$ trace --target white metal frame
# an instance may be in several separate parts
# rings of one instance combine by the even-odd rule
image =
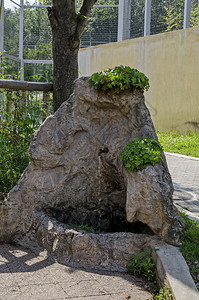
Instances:
[[[118,36],[117,41],[120,41],[125,40],[130,38],[130,34],[131,16],[131,0],[119,0],[119,4],[118,19]]]
[[[24,0],[20,0],[20,13],[19,30],[19,52],[20,68],[21,72],[20,73],[20,79],[23,80],[24,80],[24,68],[23,51],[23,24],[24,8]]]
[[[150,31],[151,17],[151,0],[145,0],[145,11],[144,26],[144,36],[146,36],[150,35]]]
[[[0,52],[3,53],[4,47],[4,0],[2,0],[2,8],[0,18]]]
[[[191,7],[192,1],[190,0],[185,0],[184,7],[184,24],[183,28],[185,29],[190,27],[190,23],[191,11]]]

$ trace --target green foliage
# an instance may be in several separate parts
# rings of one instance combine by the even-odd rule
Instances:
[[[122,161],[123,165],[127,171],[137,170],[141,170],[143,169],[149,164],[155,165],[157,163],[163,158],[163,150],[160,144],[157,140],[150,138],[135,138],[134,140],[128,143],[120,153],[120,158]]]
[[[153,250],[147,250],[131,256],[130,259],[129,267],[131,271],[134,275],[142,275],[149,281],[155,281],[155,274],[156,276],[155,269],[155,264],[153,259],[152,254],[154,251],[158,251],[155,249],[151,249]]]
[[[85,16],[79,12],[74,12],[74,17],[77,19],[87,19],[89,18]]]
[[[199,134],[193,132],[186,135],[182,135],[175,132],[157,132],[158,138],[165,151],[168,152],[178,153],[195,157],[199,157]]]
[[[191,275],[196,279],[199,274],[199,223],[195,221],[189,219],[184,213],[180,213],[181,217],[183,217],[186,223],[186,225],[185,238],[180,247],[180,249],[183,255],[189,266]],[[197,264],[194,263],[197,262]]]
[[[39,3],[44,5],[49,3],[51,1],[47,0],[39,0]]]
[[[6,68],[6,64],[5,59],[3,55],[4,54],[0,52],[0,79],[5,79],[4,71]]]
[[[38,42],[37,45],[38,46],[34,48],[36,49],[31,49],[27,47],[24,48],[24,57],[26,57],[26,59],[31,59],[35,60],[43,59],[49,60],[52,59],[52,44],[51,42],[47,43],[42,43]]]
[[[166,14],[164,18],[164,20],[167,25],[166,31],[170,31],[182,29],[183,28],[184,12],[184,0],[177,0],[179,1],[174,0],[169,3],[165,3],[168,4],[164,6]]]
[[[93,7],[93,8],[90,15],[84,32],[83,33],[81,41],[81,47],[84,47],[113,42],[117,41],[118,14],[118,8],[116,7]],[[98,0],[96,5],[105,5],[118,4],[118,0]]]
[[[52,59],[52,35],[51,28],[48,16],[47,9],[45,8],[36,8],[26,7],[24,10],[24,49],[23,47],[24,52],[23,54],[25,59]],[[42,3],[45,4],[47,3]]]
[[[156,275],[156,271],[155,264],[154,260],[152,256],[153,253],[159,249],[153,249],[151,250],[147,250],[131,256],[130,259],[129,268],[131,272],[135,275],[140,275],[145,277],[149,283],[154,284],[156,285],[156,289],[157,288]],[[160,289],[156,294],[153,299],[158,300],[173,300],[172,295],[169,288],[166,285],[165,287]],[[154,288],[154,286],[153,284],[153,288]]]
[[[198,0],[192,0],[191,16],[190,25],[192,27],[199,26],[199,5]]]
[[[95,87],[96,89],[100,89],[105,91],[108,90],[112,89],[113,92],[118,93],[119,93],[125,90],[131,89],[138,88],[142,90],[146,89],[147,91],[149,88],[149,81],[147,77],[136,69],[120,65],[122,66],[117,66],[113,69],[108,69],[101,72],[93,73],[89,80],[89,83]]]
[[[17,91],[3,91],[6,97],[7,105],[6,109],[1,111],[0,118],[0,192],[7,192],[16,184],[20,177],[24,169],[25,169],[29,162],[28,148],[29,146],[30,135],[38,128],[46,114],[46,111],[42,108],[42,104],[39,102],[30,102],[23,105],[24,97],[24,93]],[[38,117],[40,114],[40,118]]]
[[[160,289],[159,291],[154,297],[155,300],[171,300],[173,299],[172,294],[168,286],[164,286],[166,287]]]

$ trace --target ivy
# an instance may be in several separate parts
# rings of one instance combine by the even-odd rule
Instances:
[[[112,89],[114,93],[118,93],[118,94],[123,91],[126,90],[137,88],[141,89],[142,91],[150,89],[149,88],[149,79],[141,72],[140,72],[136,69],[126,66],[124,66],[120,65],[122,66],[117,66],[113,69],[108,69],[101,72],[93,73],[88,82],[92,85],[94,85],[95,89],[100,89],[104,91],[111,89]]]
[[[163,158],[163,149],[159,142],[156,140],[152,138],[135,138],[134,140],[129,142],[120,153],[120,158],[122,161],[123,165],[127,171],[137,170],[141,170],[143,169],[149,164],[155,165],[157,163]]]

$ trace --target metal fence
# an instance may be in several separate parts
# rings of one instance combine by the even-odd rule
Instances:
[[[199,26],[199,0],[98,0],[92,11],[81,40],[81,47],[95,46],[101,44],[113,42],[175,30],[186,28],[193,26]],[[1,12],[0,27],[0,52],[6,51],[4,55],[7,60],[7,70],[4,70],[5,74],[16,74],[20,70],[20,79],[37,81],[45,80],[49,81],[51,77],[52,40],[50,24],[48,19],[45,1],[33,0],[0,0],[3,4]],[[76,0],[76,8],[78,9],[81,0]],[[49,0],[48,6],[52,4]]]

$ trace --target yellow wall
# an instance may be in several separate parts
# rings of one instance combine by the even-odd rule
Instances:
[[[114,43],[81,49],[79,55],[79,69],[82,75],[86,76],[98,71],[118,65],[126,65],[137,69],[149,77],[150,84],[150,89],[145,94],[146,103],[150,111],[155,126],[157,130],[174,130],[182,133],[185,132],[195,130],[199,131],[199,27],[160,34]]]

